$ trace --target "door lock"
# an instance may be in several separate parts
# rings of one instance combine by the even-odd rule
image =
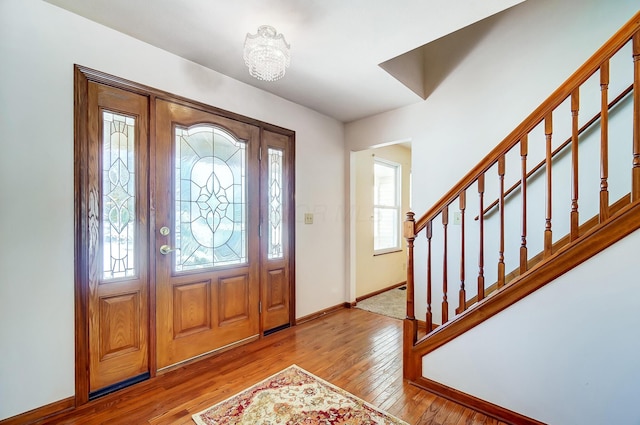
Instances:
[[[166,236],[170,234],[170,229],[166,226],[164,226],[160,228],[159,232],[162,236]]]
[[[176,248],[172,248],[168,245],[162,245],[160,248],[160,253],[164,255],[166,255],[176,250]]]

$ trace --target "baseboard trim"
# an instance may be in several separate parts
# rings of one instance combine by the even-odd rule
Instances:
[[[0,421],[0,425],[26,425],[69,410],[73,410],[75,407],[75,397],[72,396],[37,408],[17,415]]]
[[[321,317],[341,310],[346,308],[350,308],[350,303],[346,302],[341,304],[340,304],[318,311],[309,315],[298,318],[294,324],[299,325]]]
[[[396,288],[406,285],[406,281],[401,282],[382,289],[373,292],[356,298],[355,304],[356,303],[380,294]]]
[[[0,420],[0,425],[27,425],[54,415],[60,414],[75,408],[75,397],[70,397],[59,401],[51,403],[6,419]],[[351,308],[351,303],[346,302],[321,310],[309,315],[296,319],[295,325],[299,325],[322,317],[328,314],[334,313],[343,309]],[[201,360],[203,356],[198,357],[179,364],[179,366],[183,366],[188,363]],[[214,353],[207,353],[204,357],[216,354],[227,350],[221,350]],[[169,367],[158,372],[162,374],[173,367]],[[258,341],[257,336],[253,340]]]
[[[424,377],[418,377],[415,381],[411,381],[412,384],[437,395],[452,401],[496,419],[502,422],[515,425],[546,425],[543,423],[500,406],[481,399]]]

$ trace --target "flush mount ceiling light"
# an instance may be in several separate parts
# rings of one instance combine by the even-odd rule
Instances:
[[[243,54],[245,63],[249,69],[249,74],[260,80],[269,81],[274,81],[282,78],[285,74],[286,69],[290,64],[290,55],[289,51],[290,47],[285,40],[283,35],[277,33],[276,29],[271,26],[264,25],[259,27],[256,34],[247,34],[245,41]]]

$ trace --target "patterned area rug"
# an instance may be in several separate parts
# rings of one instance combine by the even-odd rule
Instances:
[[[241,424],[262,425],[273,424],[292,425],[297,424],[322,425],[326,424],[345,425],[372,425],[376,424],[403,425],[409,424],[378,409],[364,401],[294,365],[284,370],[230,398],[192,416],[198,425],[237,425]]]
[[[400,319],[404,319],[406,316],[406,290],[400,290],[399,288],[395,288],[361,301],[357,302],[356,308],[358,308],[380,314]]]

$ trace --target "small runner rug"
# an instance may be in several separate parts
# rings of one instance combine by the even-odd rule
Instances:
[[[331,384],[296,366],[293,365],[249,388],[193,416],[194,421],[199,425],[280,424],[314,424],[357,425],[365,424],[408,425],[407,423],[376,408],[372,405],[342,389]]]

